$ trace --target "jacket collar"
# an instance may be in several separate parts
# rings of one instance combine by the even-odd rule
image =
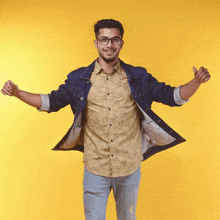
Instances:
[[[135,78],[135,79],[138,78],[138,74],[134,74],[134,71],[131,70],[131,67],[133,67],[125,63],[121,60],[120,60],[122,68],[123,68],[127,75],[128,81],[130,81],[130,79]]]
[[[125,63],[121,60],[120,61],[121,65],[125,72],[126,72],[128,79],[129,82],[132,78],[138,78],[138,74],[133,74],[135,73],[131,70],[131,66]],[[94,69],[96,60],[95,60],[87,67],[86,68],[80,78],[89,80],[90,77]]]
[[[96,60],[94,61],[87,67],[86,68],[80,78],[89,80],[91,74],[92,74],[95,64]]]

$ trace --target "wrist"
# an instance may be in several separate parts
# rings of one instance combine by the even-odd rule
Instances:
[[[17,99],[18,97],[19,99],[20,95],[21,90],[17,88],[16,90],[15,88],[14,95]]]
[[[192,81],[193,81],[193,83],[198,85],[199,86],[203,83],[195,77]]]

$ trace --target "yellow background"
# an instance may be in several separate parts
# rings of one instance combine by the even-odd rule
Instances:
[[[19,88],[34,93],[48,93],[63,83],[68,73],[76,68],[89,65],[98,55],[93,43],[94,39],[93,26],[96,21],[105,18],[111,18],[121,21],[124,26],[125,32],[124,39],[125,43],[120,55],[122,60],[133,65],[143,66],[159,80],[175,86],[186,83],[193,78],[192,66],[199,67],[203,65],[208,68],[212,76],[211,80],[200,88],[187,104],[180,108],[173,108],[157,103],[153,105],[153,110],[188,141],[152,157],[142,163],[142,176],[139,194],[137,212],[137,220],[220,220],[220,157],[219,140],[220,134],[219,125],[220,121],[219,100],[220,20],[220,2],[216,0],[186,0],[182,1],[170,0],[126,0],[96,1],[82,0],[78,1],[58,0],[0,0],[0,88],[9,78],[17,84]],[[0,93],[0,220],[61,220],[84,219],[82,192],[83,169],[82,154],[78,152],[55,152],[51,150],[62,137],[72,123],[73,115],[69,107],[64,108],[57,113],[41,113],[13,97],[4,96]],[[107,208],[107,220],[116,219],[114,198],[111,192]]]

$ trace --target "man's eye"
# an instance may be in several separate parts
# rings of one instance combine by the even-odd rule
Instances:
[[[114,42],[118,43],[119,41],[119,39],[118,38],[114,38],[113,41]]]
[[[107,42],[107,39],[106,38],[102,38],[99,40],[103,43]]]

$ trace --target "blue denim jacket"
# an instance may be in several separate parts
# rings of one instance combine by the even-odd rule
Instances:
[[[144,160],[157,153],[185,141],[186,140],[171,128],[158,116],[151,110],[151,105],[153,101],[159,102],[171,106],[182,106],[180,105],[186,101],[179,101],[180,97],[177,97],[179,91],[179,87],[175,88],[165,84],[166,83],[159,83],[152,75],[147,72],[145,68],[132,66],[127,64],[120,60],[122,67],[126,73],[131,93],[142,114],[141,115],[141,124],[140,128],[141,132],[143,160]],[[82,134],[82,119],[83,121],[82,112],[84,107],[85,107],[88,94],[91,87],[90,77],[95,65],[95,61],[87,67],[80,68],[70,73],[65,83],[59,86],[58,90],[52,92],[48,95],[42,95],[42,107],[48,99],[48,109],[43,107],[40,110],[46,110],[48,113],[55,112],[69,104],[75,116],[73,124],[62,139],[52,150],[77,150],[82,152],[84,151]]]

